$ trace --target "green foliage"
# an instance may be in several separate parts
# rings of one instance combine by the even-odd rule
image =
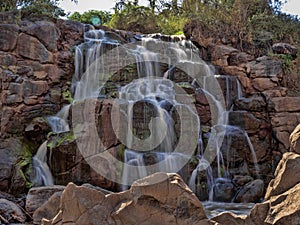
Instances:
[[[0,2],[0,10],[1,12],[8,11],[20,11],[21,13],[22,18],[27,18],[31,19],[40,18],[51,18],[49,19],[57,18],[60,16],[64,16],[65,14],[63,10],[59,7],[58,6],[59,0],[4,0]],[[70,1],[77,2],[77,0],[76,0],[72,0]]]
[[[64,100],[67,100],[71,105],[73,101],[73,99],[71,93],[68,89],[67,91],[66,91],[62,93]]]
[[[184,25],[188,22],[188,18],[187,17],[175,15],[171,13],[167,14],[162,14],[162,13],[157,16],[158,20],[157,21],[157,25],[159,28],[159,32],[170,35],[177,34],[183,34],[183,29]]]
[[[83,23],[95,25],[107,24],[111,19],[111,13],[110,13],[106,11],[90,10],[81,14],[79,12],[75,12],[68,17],[68,19],[81,22]]]
[[[28,18],[33,19],[31,18],[36,18],[40,19],[41,17],[44,18],[48,18],[52,19],[53,18],[58,18],[59,16],[63,16],[65,15],[64,10],[57,6],[58,2],[57,0],[33,0],[23,5],[21,9],[21,13],[23,18]]]

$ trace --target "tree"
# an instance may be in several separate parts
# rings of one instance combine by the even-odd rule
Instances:
[[[56,18],[60,16],[65,15],[63,9],[61,9],[58,5],[59,0],[1,0],[0,5],[0,11],[20,11],[23,18],[24,17],[45,17]],[[76,3],[77,3],[77,0],[69,0]]]
[[[90,10],[81,14],[79,12],[75,12],[68,17],[68,19],[75,21],[78,21],[84,23],[95,25],[106,24],[111,20],[111,16],[112,16],[109,12],[103,11],[94,10]]]

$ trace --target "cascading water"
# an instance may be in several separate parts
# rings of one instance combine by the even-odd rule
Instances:
[[[201,200],[214,199],[214,190],[223,186],[231,179],[231,169],[228,160],[227,151],[222,144],[227,132],[233,131],[241,133],[246,138],[254,164],[256,163],[255,153],[247,133],[239,128],[227,125],[228,121],[228,110],[232,110],[234,98],[242,98],[241,86],[238,80],[224,76],[214,76],[215,71],[199,58],[196,47],[186,40],[174,43],[167,43],[151,38],[142,38],[141,42],[127,44],[123,45],[120,41],[114,39],[102,30],[90,30],[85,33],[85,42],[75,48],[75,72],[72,83],[72,90],[74,102],[92,98],[100,99],[109,97],[109,90],[115,91],[118,99],[121,103],[122,112],[127,123],[124,133],[125,139],[124,162],[120,180],[122,190],[127,189],[134,180],[158,171],[182,173],[183,177],[193,191],[197,193]],[[212,119],[212,126],[209,133],[203,134],[200,128],[200,119],[193,111],[190,106],[193,102],[185,102],[181,100],[188,93],[179,93],[175,91],[179,84],[175,83],[187,83],[196,91],[202,91],[205,95],[213,112]],[[192,161],[194,170],[189,168],[189,175],[183,171],[182,165],[191,159],[191,155],[187,153],[174,151],[179,142],[181,131],[188,132],[178,125],[178,114],[188,112],[192,117],[189,129],[198,131],[199,136],[196,141],[198,148],[192,149],[193,154]],[[59,133],[69,130],[67,122],[69,105],[54,117],[47,117],[54,132]],[[225,83],[225,93],[218,90],[218,78],[223,79]],[[106,79],[107,74],[121,76],[115,81]],[[144,113],[144,118],[138,118],[135,114],[136,110]],[[142,140],[144,150],[137,144]],[[205,135],[209,136],[208,141],[202,140]],[[236,90],[237,94],[232,96],[232,89]],[[122,70],[132,71],[123,75]],[[188,120],[186,117],[181,120]],[[41,182],[46,185],[45,181]]]
[[[33,165],[35,174],[34,183],[37,186],[50,186],[54,185],[53,178],[50,170],[47,163],[47,141],[45,141],[39,148],[36,154],[33,158]]]

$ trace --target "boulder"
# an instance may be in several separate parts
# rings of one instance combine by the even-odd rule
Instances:
[[[277,196],[274,196],[270,198],[270,207],[269,212],[265,220],[266,224],[277,225],[286,225],[288,224],[295,225],[300,223],[300,183],[283,193]]]
[[[12,202],[8,200],[4,199],[0,199],[0,222],[2,225],[1,221],[5,224],[16,222],[23,223],[25,222],[26,218],[25,214],[23,212],[19,206]]]
[[[250,78],[267,78],[278,77],[282,76],[282,64],[280,60],[277,60],[270,57],[264,56],[256,59],[254,60],[256,61],[252,61],[247,64],[247,71],[250,76]]]
[[[278,84],[276,79],[275,82],[272,80],[268,78],[256,78],[252,80],[252,84],[254,89],[261,92],[268,90],[274,89],[274,88],[278,87]]]
[[[289,138],[290,142],[290,145],[291,151],[295,152],[299,154],[300,154],[300,123],[294,130],[291,134]]]
[[[287,54],[292,56],[295,57],[297,56],[298,51],[297,47],[294,46],[287,43],[275,43],[274,45],[273,43],[272,49],[275,54]]]
[[[239,216],[231,212],[224,212],[210,219],[217,222],[221,224],[222,225],[243,225],[245,224],[245,220],[246,216],[247,215]]]
[[[47,202],[50,197],[55,193],[57,192],[61,192],[64,190],[65,186],[53,185],[55,186],[51,186],[35,187],[30,189],[27,195],[25,208],[28,213],[33,214],[35,211],[37,209]]]
[[[177,174],[163,173],[156,173],[147,177],[134,182],[130,190],[124,192],[111,194],[106,195],[100,191],[82,186],[79,187],[70,182],[62,194],[60,212],[51,220],[43,220],[42,224],[62,224],[66,223],[86,224],[115,224],[115,223],[127,225],[168,224],[183,224],[212,225],[216,223],[207,219],[203,206],[197,198]]]
[[[287,191],[291,188],[300,183],[300,155],[290,152],[284,154],[276,169],[275,173],[275,177],[269,184],[266,192],[265,197],[266,200],[270,199],[270,197],[274,196],[279,195]]]
[[[236,202],[259,202],[262,197],[263,197],[264,191],[264,184],[263,180],[258,179],[248,183],[239,190],[234,200]]]
[[[62,192],[63,191],[58,191],[60,192],[55,192],[49,199],[49,200],[45,202],[45,203],[35,210],[32,217],[33,219],[33,223],[36,224],[41,224],[41,222],[43,218],[48,219],[52,219],[59,211],[60,199]]]

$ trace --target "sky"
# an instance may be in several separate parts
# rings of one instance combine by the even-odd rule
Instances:
[[[60,7],[61,7],[67,12],[71,12],[71,13],[76,11],[81,13],[90,10],[102,10],[111,11],[115,4],[115,0],[78,0],[78,5],[70,1],[72,0],[60,0]],[[300,18],[300,0],[288,0],[288,2],[283,6],[283,10],[282,11],[292,15],[298,15]],[[149,1],[145,0],[139,0],[139,4],[147,5]]]

